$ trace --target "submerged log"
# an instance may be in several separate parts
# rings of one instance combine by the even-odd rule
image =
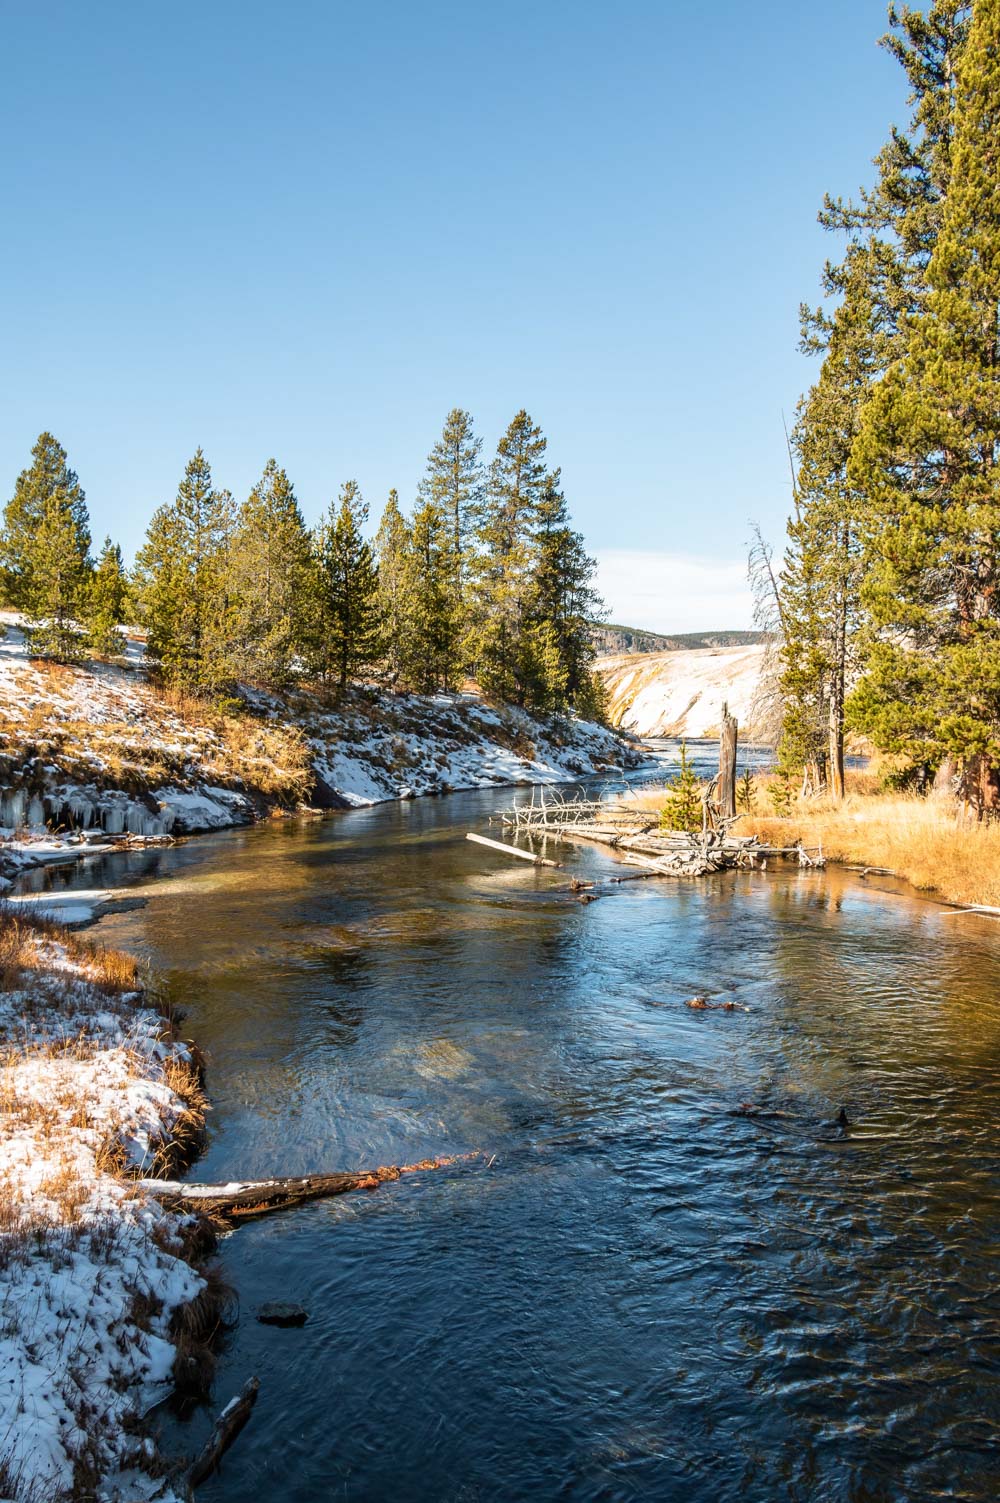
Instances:
[[[560,867],[561,863],[545,858],[502,842],[485,837],[470,831],[466,836],[468,840],[530,862],[535,865],[556,868]]]
[[[232,1444],[248,1420],[256,1401],[260,1385],[257,1377],[251,1377],[238,1395],[227,1404],[217,1419],[207,1443],[189,1470],[187,1480],[189,1488],[193,1489],[206,1480],[217,1468],[222,1457]]]
[[[145,1179],[137,1181],[137,1188],[154,1197],[169,1209],[182,1213],[199,1212],[214,1220],[229,1223],[254,1218],[320,1198],[327,1198],[357,1190],[375,1190],[385,1183],[397,1180],[403,1175],[424,1170],[434,1170],[480,1156],[474,1153],[426,1160],[402,1166],[381,1166],[370,1171],[346,1172],[213,1184]]]

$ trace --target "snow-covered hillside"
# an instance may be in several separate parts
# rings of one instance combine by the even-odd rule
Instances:
[[[236,706],[216,711],[202,703],[163,694],[148,681],[141,661],[73,667],[29,660],[17,624],[9,621],[0,648],[0,830],[57,830],[154,837],[244,824],[274,804],[309,803],[331,809],[466,788],[519,783],[552,783],[610,767],[635,766],[638,754],[607,728],[571,719],[537,719],[512,708],[494,708],[471,693],[425,697],[358,690],[336,708],[304,693],[283,699],[254,694],[252,714]]]
[[[611,722],[639,736],[709,736],[718,732],[724,702],[748,734],[754,734],[757,713],[755,703],[766,647],[755,644],[729,648],[620,655],[599,659],[595,665],[609,693]]]

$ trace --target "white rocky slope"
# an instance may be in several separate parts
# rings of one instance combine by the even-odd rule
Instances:
[[[29,660],[17,623],[9,621],[0,648],[0,836],[56,830],[154,837],[245,824],[269,805],[306,801],[326,807],[344,807],[458,789],[520,783],[551,783],[640,760],[634,750],[604,727],[572,719],[538,719],[514,708],[489,706],[473,693],[422,697],[360,690],[335,709],[304,693],[284,700],[258,694],[252,697],[253,713],[228,714],[159,693],[148,680],[140,658],[115,665],[61,666]]]
[[[755,702],[767,647],[757,644],[738,647],[611,656],[598,659],[595,665],[608,691],[611,723],[639,736],[702,737],[718,733],[724,702],[738,719],[744,732],[753,735],[759,715]]]

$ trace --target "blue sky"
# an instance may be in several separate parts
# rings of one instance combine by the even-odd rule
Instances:
[[[821,262],[835,245],[814,223],[824,190],[854,192],[892,121],[906,115],[901,72],[874,44],[886,21],[882,0],[720,0],[712,6],[555,0],[495,3],[329,3],[15,4],[0,0],[5,65],[0,104],[0,330],[5,386],[0,412],[0,498],[7,497],[39,431],[48,427],[62,440],[87,492],[96,537],[110,531],[131,555],[156,504],[172,498],[189,454],[201,443],[219,482],[243,497],[272,453],[287,468],[311,522],[346,478],[358,478],[375,518],[393,484],[408,501],[449,407],[470,408],[488,451],[520,405],[542,423],[578,524],[597,556],[612,618],[670,630],[749,625],[742,562],[750,517],[780,544],[790,490],[782,427],[811,371],[796,349],[799,300],[816,300]]]

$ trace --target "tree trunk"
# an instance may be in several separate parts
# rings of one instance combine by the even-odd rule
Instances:
[[[955,761],[950,755],[945,757],[939,766],[934,776],[931,791],[931,796],[936,799],[953,799],[955,795],[955,781],[959,771]]]
[[[978,821],[997,819],[1000,815],[1000,772],[984,754],[977,754],[966,762],[962,771],[959,796],[974,812]]]
[[[736,771],[738,728],[737,719],[729,713],[728,705],[724,703],[722,725],[720,735],[719,773],[717,795],[717,800],[720,816],[724,818],[734,818],[736,813]]]
[[[828,748],[828,787],[831,797],[838,802],[843,799],[845,792],[844,723],[843,681],[839,672],[835,676],[835,680],[830,699]]]

